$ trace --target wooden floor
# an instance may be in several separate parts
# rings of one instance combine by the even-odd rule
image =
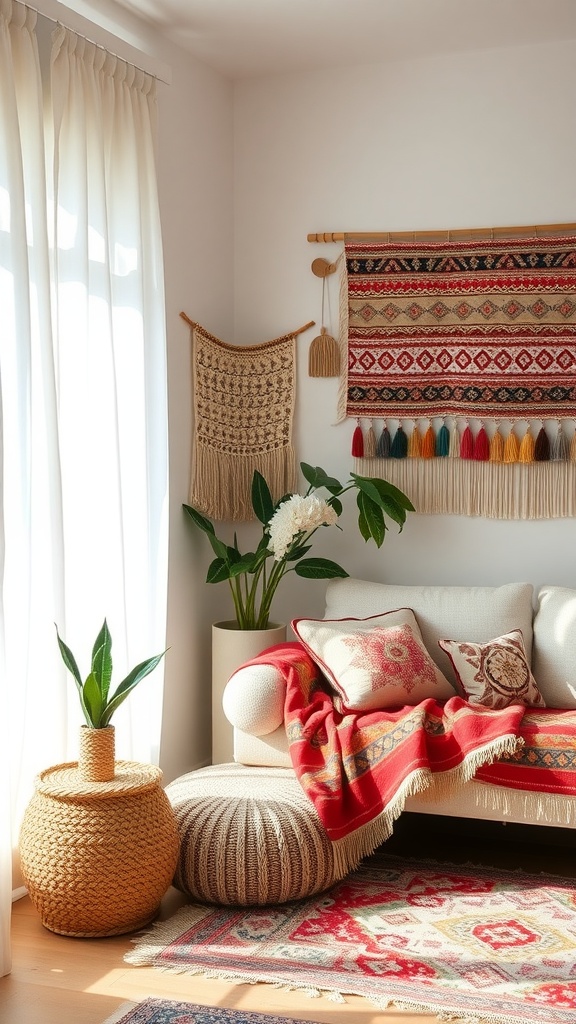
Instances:
[[[323,1024],[438,1024],[433,1016],[396,1011],[376,1012],[363,998],[347,996],[345,1004],[335,1004],[326,997],[314,998],[264,985],[233,984],[127,965],[122,958],[132,945],[130,936],[92,940],[63,938],[45,930],[28,899],[22,899],[13,907],[13,973],[0,981],[0,1024],[100,1024],[127,1000],[137,1002],[150,995],[204,1004],[280,1014],[304,1021],[317,1021]],[[566,830],[472,822],[407,814],[397,822],[395,833],[386,848],[412,857],[422,855],[453,862],[472,862],[576,877],[576,833]],[[161,917],[170,916],[184,900],[175,890],[170,890],[162,904]]]

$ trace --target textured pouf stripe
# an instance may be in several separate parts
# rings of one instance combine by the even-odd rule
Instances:
[[[173,885],[197,901],[227,905],[259,905],[274,904],[302,898],[325,890],[337,880],[333,849],[313,806],[303,791],[291,769],[256,767],[232,764],[213,766],[190,773],[174,781],[165,789],[176,815],[180,836],[180,853]]]

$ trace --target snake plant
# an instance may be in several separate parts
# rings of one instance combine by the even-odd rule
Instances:
[[[83,713],[89,728],[102,729],[108,726],[114,713],[141,680],[154,670],[164,656],[165,652],[148,659],[135,666],[111,694],[112,662],[111,652],[112,638],[105,619],[93,646],[90,672],[83,683],[74,654],[61,638],[56,626],[57,638],[63,661],[75,680]]]

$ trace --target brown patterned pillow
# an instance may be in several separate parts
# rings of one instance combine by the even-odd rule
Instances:
[[[469,702],[497,709],[513,704],[520,704],[545,708],[545,703],[532,674],[525,650],[522,631],[514,630],[485,643],[464,642],[452,640],[438,640],[439,645],[450,657],[458,682]]]

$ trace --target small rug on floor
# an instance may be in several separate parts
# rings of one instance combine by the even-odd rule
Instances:
[[[149,998],[138,1004],[130,1004],[128,1009],[124,1005],[104,1024],[314,1024],[314,1022],[299,1022],[287,1017],[226,1008],[210,1007],[178,1001],[154,998]]]
[[[342,1001],[347,993],[363,996],[375,1007],[434,1013],[442,1020],[464,1018],[467,1024],[573,1024],[576,1019],[576,880],[470,865],[453,865],[377,854],[328,892],[306,900],[266,908],[238,908],[189,905],[135,940],[135,948],[124,957],[128,963],[240,982],[265,982]]]

